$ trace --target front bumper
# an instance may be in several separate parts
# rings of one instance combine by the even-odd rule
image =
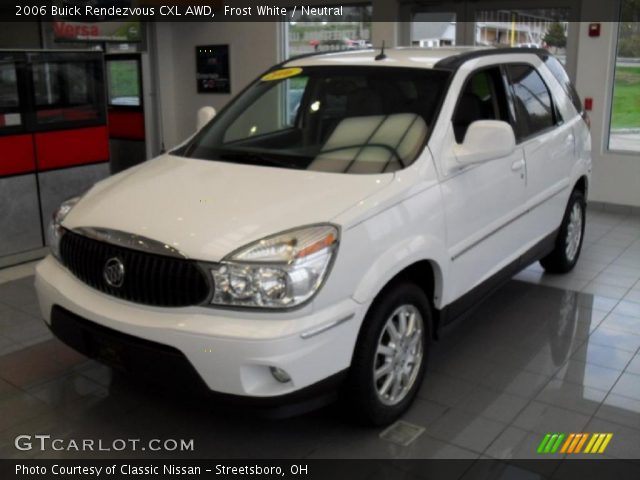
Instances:
[[[297,312],[278,313],[228,311],[203,307],[173,308],[160,308],[138,305],[111,297],[93,289],[77,279],[50,255],[37,266],[35,283],[42,315],[51,327],[54,308],[57,316],[74,319],[90,327],[92,332],[105,328],[102,333],[126,335],[128,353],[124,358],[138,353],[141,358],[149,342],[166,353],[172,352],[175,358],[182,356],[195,375],[182,375],[188,382],[203,383],[209,390],[226,395],[277,399],[308,388],[328,378],[334,378],[349,367],[363,313],[363,306],[349,299],[315,313],[310,306]],[[83,329],[72,322],[55,320],[52,330],[75,348],[93,356],[102,349],[110,350],[115,340],[101,343],[94,338],[86,345],[76,344],[59,334],[59,326],[64,324],[67,338],[74,329]],[[274,379],[270,371],[271,366],[285,370],[292,380],[282,384]],[[114,367],[124,360],[112,351]]]

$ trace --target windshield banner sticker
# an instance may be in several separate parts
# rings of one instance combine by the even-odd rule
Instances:
[[[268,73],[264,75],[261,79],[263,81],[273,81],[280,80],[296,76],[302,73],[302,68],[292,67],[293,68],[288,68],[276,70]]]

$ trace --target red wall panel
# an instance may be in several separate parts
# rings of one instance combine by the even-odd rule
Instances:
[[[108,132],[106,126],[94,127],[35,133],[38,169],[45,170],[99,162],[109,160]]]
[[[31,172],[35,171],[35,164],[32,135],[30,134],[24,134],[20,135],[14,135],[0,136],[0,176],[12,175]]]
[[[110,110],[108,114],[109,126],[109,134],[110,138],[116,138],[138,140],[145,141],[145,132],[143,112],[133,111],[124,111]]]

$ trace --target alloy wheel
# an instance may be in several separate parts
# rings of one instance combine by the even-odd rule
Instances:
[[[569,262],[573,262],[579,249],[582,237],[583,217],[582,207],[577,201],[573,206],[570,215],[565,243],[565,251],[566,257]]]
[[[379,337],[373,364],[373,377],[374,387],[380,402],[388,406],[397,405],[405,398],[413,386],[419,373],[423,355],[423,346],[424,324],[422,316],[418,308],[410,304],[397,307],[386,321]]]

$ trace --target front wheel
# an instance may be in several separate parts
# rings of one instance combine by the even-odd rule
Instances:
[[[408,409],[416,395],[424,375],[430,335],[431,319],[431,308],[424,292],[416,285],[409,283],[400,283],[382,293],[380,298],[376,300],[365,318],[355,351],[349,377],[347,399],[351,406],[354,417],[362,423],[370,425],[384,425],[392,422]]]
[[[552,273],[566,273],[573,269],[579,257],[582,246],[584,236],[586,203],[584,196],[580,191],[574,190],[571,194],[563,220],[559,232],[554,250],[548,255],[539,261],[546,271]]]

